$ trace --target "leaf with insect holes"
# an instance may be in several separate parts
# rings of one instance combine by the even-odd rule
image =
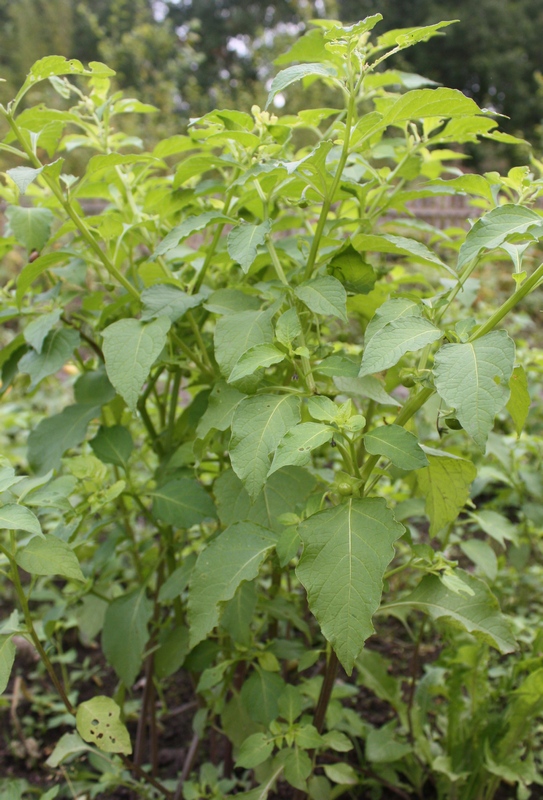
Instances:
[[[322,633],[332,646],[345,670],[350,674],[365,641],[374,631],[371,619],[381,601],[385,569],[394,556],[394,542],[404,533],[404,526],[396,522],[392,512],[381,498],[353,499],[334,508],[327,509],[311,516],[299,526],[298,531],[304,545],[304,551],[296,572],[307,593],[309,607],[319,622]]]
[[[121,709],[113,699],[103,696],[96,696],[90,700],[80,704],[77,709],[76,718],[76,726],[78,732],[84,741],[94,744],[100,751],[109,753],[130,754],[132,750],[129,733],[120,717]]]

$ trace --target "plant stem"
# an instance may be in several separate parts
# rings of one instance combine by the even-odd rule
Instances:
[[[337,673],[339,662],[336,653],[332,650],[327,664],[323,682],[315,711],[313,723],[319,734],[323,730],[326,712],[332,693]]]

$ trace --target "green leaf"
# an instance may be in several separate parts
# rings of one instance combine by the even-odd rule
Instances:
[[[274,743],[273,738],[269,739],[267,735],[263,733],[256,733],[245,739],[239,750],[238,756],[236,760],[236,766],[247,769],[251,769],[257,766],[267,759],[274,749]]]
[[[12,636],[2,635],[0,637],[0,695],[3,694],[7,687],[10,677],[16,653],[16,648],[12,641]]]
[[[377,39],[377,45],[378,49],[398,46],[402,49],[412,46],[416,43],[426,41],[436,35],[438,31],[442,28],[458,22],[458,20],[449,20],[426,26],[402,29],[389,30]]]
[[[146,596],[146,585],[114,599],[109,605],[105,614],[102,636],[102,646],[105,657],[120,678],[128,688],[132,686],[140,670],[145,646],[149,638],[147,627],[153,612],[153,604]]]
[[[86,173],[86,177],[94,181],[98,179],[98,174],[111,170],[115,167],[127,164],[129,165],[140,162],[156,161],[153,157],[147,153],[133,153],[129,154],[113,153],[108,154],[100,154],[92,156],[87,164]]]
[[[350,739],[343,733],[337,730],[333,730],[326,733],[322,736],[323,744],[337,752],[348,752],[353,749],[353,745]]]
[[[438,266],[452,272],[450,269],[434,252],[421,242],[406,237],[383,234],[378,235],[372,234],[362,234],[355,237],[355,242],[357,249],[372,252],[382,252],[400,255],[409,255],[414,257],[418,261]]]
[[[203,292],[190,295],[175,286],[164,284],[156,284],[141,292],[141,300],[143,304],[142,321],[147,321],[161,316],[166,317],[173,323],[182,317],[189,309],[194,308],[201,304],[206,296]]]
[[[35,250],[40,252],[48,240],[51,233],[51,226],[54,219],[54,215],[50,209],[44,208],[30,207],[8,206],[5,213],[14,236],[29,252]]]
[[[132,752],[129,733],[121,718],[121,710],[112,698],[102,696],[97,696],[79,705],[76,714],[76,729],[84,741],[94,744],[101,752],[128,754]]]
[[[242,400],[237,407],[232,420],[232,438],[230,444],[230,458],[234,471],[243,482],[250,497],[254,500],[263,488],[269,471],[271,455],[287,431],[300,420],[300,399],[291,395],[259,395]]]
[[[395,608],[412,608],[426,612],[434,619],[444,618],[449,619],[459,624],[469,632],[476,634],[503,653],[513,652],[517,647],[507,619],[501,614],[497,600],[484,582],[458,568],[456,572],[472,591],[472,595],[459,594],[447,588],[437,576],[431,575],[425,576],[413,592],[403,599],[384,606],[383,611]]]
[[[210,211],[194,216],[189,217],[171,231],[162,241],[156,249],[152,258],[165,254],[177,246],[181,241],[194,233],[204,229],[217,222],[227,223],[228,222],[233,223],[235,220],[217,211]]]
[[[491,582],[495,581],[498,573],[498,563],[496,555],[494,551],[488,542],[478,539],[470,539],[472,540],[462,541],[459,545],[461,550],[483,573]]]
[[[340,392],[349,396],[368,398],[383,405],[400,406],[401,404],[397,399],[387,394],[381,382],[373,376],[355,377],[341,377],[339,376],[334,378],[334,383]]]
[[[77,379],[74,385],[74,396],[77,404],[92,406],[101,406],[110,402],[117,395],[104,370],[101,366],[99,369],[85,372]]]
[[[102,462],[116,465],[124,468],[132,452],[134,445],[130,431],[125,427],[121,425],[115,425],[107,427],[100,426],[97,434],[89,443],[94,453]]]
[[[398,741],[395,737],[397,726],[396,720],[392,721],[378,729],[369,729],[367,734],[365,750],[366,758],[372,763],[388,763],[400,760],[412,751],[412,746]]]
[[[273,330],[271,320],[274,313],[271,309],[254,311],[250,310],[225,315],[217,322],[214,335],[215,351],[215,357],[224,377],[228,379],[241,356],[252,347],[262,344],[271,344],[273,340]]]
[[[204,414],[200,419],[196,432],[197,438],[202,439],[212,430],[223,431],[227,430],[231,424],[234,412],[240,402],[246,396],[236,389],[227,385],[224,381],[220,381],[214,385],[210,395],[207,408]]]
[[[38,317],[30,322],[25,328],[23,333],[25,340],[38,354],[42,352],[43,343],[46,337],[59,320],[62,313],[60,309],[55,309],[51,312],[42,314]]]
[[[517,435],[520,436],[527,418],[531,404],[531,400],[528,389],[527,378],[524,368],[520,365],[515,367],[509,381],[510,397],[506,405],[506,407],[512,417]]]
[[[351,674],[355,660],[367,639],[374,631],[371,619],[380,604],[385,570],[394,555],[393,543],[403,534],[404,527],[396,521],[382,498],[351,499],[342,505],[318,513],[310,517],[299,526],[298,532],[304,544],[304,551],[297,570],[297,575],[307,591],[309,607],[319,622],[323,635],[330,642],[347,673]]]
[[[478,257],[482,251],[500,247],[510,235],[517,233],[524,233],[532,227],[541,225],[543,218],[534,211],[524,206],[508,204],[493,209],[483,216],[479,218],[468,233],[459,251],[457,268],[459,272],[464,266]]]
[[[297,687],[288,684],[278,701],[278,705],[280,716],[290,724],[293,724],[297,718],[302,714],[302,697],[300,691]]]
[[[16,556],[16,562],[23,569],[33,575],[58,575],[65,578],[84,582],[85,580],[75,553],[68,544],[52,535],[48,535],[44,538],[37,536],[31,539],[27,545],[17,551]]]
[[[24,355],[19,362],[19,370],[30,375],[31,379],[31,389],[35,388],[44,378],[59,371],[72,356],[74,350],[80,343],[79,333],[73,330],[61,328],[49,332],[46,337],[40,352],[30,351]]]
[[[38,82],[55,76],[66,75],[78,75],[102,77],[115,76],[115,72],[104,64],[94,61],[89,63],[90,69],[85,69],[82,63],[77,59],[68,60],[64,57],[55,55],[42,58],[35,62],[28,73],[25,81],[17,95],[15,100],[16,104],[28,90]]]
[[[185,659],[189,652],[189,632],[188,627],[184,626],[174,628],[161,643],[154,656],[154,667],[157,678],[161,680],[170,676],[177,672],[182,666]]]
[[[332,67],[328,67],[318,63],[308,63],[289,67],[279,72],[274,78],[271,84],[265,108],[267,108],[277,94],[293,83],[308,76],[313,76],[332,77],[336,75],[336,70]]]
[[[266,368],[284,360],[286,354],[271,344],[259,344],[252,347],[243,354],[237,362],[228,378],[229,382],[233,383],[253,374],[257,369]]]
[[[43,537],[40,523],[38,519],[32,511],[24,506],[16,504],[8,504],[0,507],[0,529],[9,530],[22,530],[34,534],[39,537]]]
[[[420,447],[417,437],[400,426],[392,424],[379,427],[364,435],[364,442],[367,452],[371,454],[382,455],[389,459],[395,466],[405,470],[413,470],[428,466],[428,460],[424,452]]]
[[[241,692],[241,699],[251,719],[267,727],[278,715],[278,701],[285,687],[285,681],[277,674],[257,668],[243,684]]]
[[[518,530],[517,525],[511,522],[508,518],[497,512],[490,510],[484,509],[475,513],[471,513],[470,516],[479,526],[484,532],[500,544],[504,549],[506,546],[506,542],[510,540],[513,544],[518,545]]]
[[[250,582],[244,581],[238,588],[233,598],[225,604],[221,620],[221,629],[228,633],[236,643],[246,647],[250,647],[252,643],[251,623],[253,622],[254,614],[257,601],[257,593],[255,581]]]
[[[277,447],[269,473],[270,475],[280,469],[288,465],[303,466],[311,461],[311,451],[330,441],[334,434],[334,429],[327,425],[313,422],[299,423],[286,433]]]
[[[377,332],[382,330],[387,324],[408,317],[422,318],[422,311],[420,303],[410,299],[401,297],[388,299],[376,310],[374,315],[367,326],[364,335],[364,339],[366,347],[370,340]]]
[[[410,91],[402,95],[386,110],[378,127],[382,128],[392,125],[399,125],[411,120],[430,118],[454,118],[482,114],[481,110],[474,101],[458,90],[440,87],[435,89],[419,89]],[[376,107],[381,110],[377,102]]]
[[[436,353],[434,372],[436,389],[445,403],[455,409],[458,418],[463,427],[473,438],[478,447],[484,451],[488,436],[493,426],[495,416],[505,405],[509,398],[509,381],[513,371],[515,355],[515,344],[505,331],[493,331],[472,342],[445,345]]]
[[[332,258],[328,268],[332,270],[334,277],[341,281],[347,290],[359,294],[368,294],[374,287],[377,276],[373,267],[365,261],[363,256],[350,245]]]
[[[61,251],[57,251],[39,257],[34,261],[25,265],[19,275],[17,279],[16,301],[19,308],[21,307],[22,300],[27,290],[32,284],[44,271],[73,257],[71,253]]]
[[[162,585],[159,592],[159,598],[160,602],[165,602],[179,597],[188,584],[192,571],[196,562],[197,557],[195,553],[190,553],[183,561],[182,565],[173,571],[167,579]]]
[[[415,351],[441,338],[442,332],[427,320],[421,317],[409,316],[386,324],[377,335],[373,335],[364,350],[359,376],[362,377],[395,366],[403,355],[408,352]]]
[[[291,308],[286,311],[278,318],[275,329],[275,334],[278,341],[282,344],[287,347],[291,346],[295,340],[302,332],[302,327],[297,312],[295,308]]]
[[[233,260],[240,264],[244,273],[248,272],[257,255],[258,248],[264,244],[267,236],[271,229],[271,222],[268,220],[259,224],[253,224],[241,222],[238,226],[233,228],[228,235],[227,240],[227,249],[230,256]]]
[[[307,790],[306,781],[312,770],[312,762],[307,752],[299,748],[295,748],[291,750],[286,758],[284,766],[284,777],[290,785],[302,791]]]
[[[107,374],[112,384],[125,401],[130,410],[135,411],[141,390],[152,366],[164,347],[171,322],[167,317],[161,317],[147,324],[134,319],[123,319],[108,326],[103,332],[103,347]]]
[[[37,177],[43,170],[43,167],[37,168],[33,168],[22,166],[6,170],[6,172],[15,183],[17,186],[21,194],[25,193],[28,187]]]
[[[77,446],[83,441],[89,422],[100,414],[100,407],[76,404],[67,407],[60,413],[44,419],[39,424],[30,434],[28,441],[28,459],[33,469],[40,475],[58,467],[62,456],[66,450]]]
[[[340,785],[350,785],[354,786],[360,783],[359,777],[353,767],[345,763],[336,763],[334,764],[328,764],[324,765],[324,771],[326,775],[331,781]]]
[[[303,506],[315,487],[315,478],[306,471],[297,467],[286,467],[270,476],[261,492],[253,503],[240,480],[232,470],[225,471],[215,480],[214,489],[219,516],[223,525],[227,526],[239,521],[249,520],[281,534],[284,529],[278,518],[285,513],[294,513]]]
[[[240,522],[231,526],[210,542],[200,554],[191,576],[189,589],[188,618],[190,629],[190,645],[191,649],[206,638],[219,621],[219,606],[232,598],[241,582],[253,580],[258,574],[261,564],[275,545],[276,539],[272,532],[250,522]]]
[[[153,515],[158,519],[177,528],[189,528],[202,522],[205,518],[216,518],[216,511],[208,492],[196,480],[181,478],[170,482],[154,490],[151,495],[153,499]]]
[[[477,475],[477,469],[471,462],[443,453],[443,457],[428,455],[429,466],[418,473],[418,481],[421,492],[426,498],[426,513],[430,520],[430,537],[436,536],[444,528],[456,519],[468,499],[471,484]]]
[[[66,733],[61,736],[50,756],[45,762],[48,767],[57,768],[67,757],[91,750],[91,749],[81,738],[77,733]]]
[[[296,296],[312,311],[318,314],[335,316],[347,322],[346,303],[347,297],[345,289],[340,281],[331,276],[324,276],[315,278],[302,284],[295,289]]]

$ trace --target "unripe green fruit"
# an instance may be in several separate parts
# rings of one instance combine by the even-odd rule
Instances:
[[[340,482],[337,487],[338,493],[342,496],[348,496],[352,495],[353,491],[352,485],[346,482]]]
[[[452,430],[461,430],[463,426],[461,424],[456,417],[449,417],[445,419],[445,422],[448,428]]]

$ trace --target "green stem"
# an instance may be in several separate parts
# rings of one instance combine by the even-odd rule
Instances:
[[[313,239],[304,275],[304,280],[309,280],[313,272],[321,239],[331,206],[342,177],[349,153],[349,149],[351,132],[356,113],[356,96],[353,89],[350,94],[347,110],[347,116],[345,126],[343,146],[335,175],[332,184],[323,204]]]

